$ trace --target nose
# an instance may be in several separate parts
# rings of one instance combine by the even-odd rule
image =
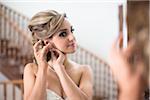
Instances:
[[[73,34],[72,33],[70,34],[68,40],[69,38],[69,41],[75,40],[75,38]]]

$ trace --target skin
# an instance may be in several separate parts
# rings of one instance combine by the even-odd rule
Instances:
[[[121,34],[115,42],[114,42],[110,51],[109,58],[109,63],[110,67],[112,70],[118,84],[119,88],[119,96],[118,100],[142,100],[143,93],[144,87],[143,87],[146,81],[145,81],[143,77],[144,73],[144,64],[142,60],[143,59],[138,58],[135,65],[133,66],[130,62],[129,64],[129,59],[134,51],[135,46],[135,42],[134,40],[130,41],[127,48],[122,48],[118,47],[118,44],[120,44],[123,37]],[[135,69],[133,72],[133,67],[135,67]]]
[[[67,58],[67,54],[72,53],[76,51],[76,41],[74,35],[73,35],[70,23],[65,19],[59,31],[55,33],[52,37],[53,38],[44,39],[44,43],[46,44],[43,48],[39,50],[39,46],[41,43],[41,41],[39,41],[33,46],[34,50],[34,55],[37,61],[38,67],[35,63],[30,63],[25,66],[24,75],[24,100],[45,100],[46,98],[46,89],[52,90],[53,91],[60,96],[64,98],[66,98],[70,100],[92,100],[93,90],[93,85],[92,72],[89,66],[85,65],[80,65],[72,61]],[[47,62],[46,59],[45,60],[48,51],[51,51],[52,56],[51,60]]]

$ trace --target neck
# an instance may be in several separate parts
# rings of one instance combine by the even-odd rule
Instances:
[[[65,69],[68,69],[70,65],[70,62],[66,54],[66,57],[64,61],[64,65]]]

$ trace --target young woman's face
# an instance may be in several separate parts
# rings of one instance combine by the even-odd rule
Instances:
[[[54,34],[51,39],[48,39],[52,42],[52,44],[53,42],[57,49],[58,49],[64,53],[71,53],[75,52],[75,51],[77,47],[76,41],[74,36],[73,33],[74,29],[73,28],[70,24],[68,20],[67,22],[66,18],[63,23],[62,24],[62,25],[57,33]]]

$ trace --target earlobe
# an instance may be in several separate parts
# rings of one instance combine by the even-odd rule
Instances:
[[[49,39],[45,39],[44,42],[45,45],[49,44],[51,41]]]

